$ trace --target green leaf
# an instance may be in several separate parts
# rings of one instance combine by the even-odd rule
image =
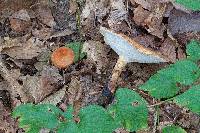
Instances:
[[[72,49],[75,55],[74,62],[75,63],[82,59],[86,56],[86,54],[84,51],[82,54],[81,50],[82,51],[83,44],[80,42],[75,42],[71,43],[66,45],[66,46]]]
[[[197,65],[193,62],[188,60],[181,60],[179,61],[178,61],[174,64],[171,65],[167,68],[159,71],[151,77],[150,78],[146,83],[141,86],[140,85],[140,89],[147,91],[149,91],[150,95],[154,97],[159,99],[162,98],[169,98],[174,96],[178,93],[181,88],[177,86],[177,83],[179,83],[182,85],[190,85],[197,80],[200,76],[200,70]]]
[[[180,4],[189,9],[196,11],[200,10],[200,0],[176,0],[176,3]]]
[[[47,104],[41,104],[37,105],[29,104],[24,104],[19,106],[13,111],[12,115],[14,118],[18,118],[19,116],[19,127],[24,129],[26,132],[31,133],[37,133],[41,128],[45,128],[52,129],[56,127],[59,123],[59,119],[58,119],[60,114],[62,114],[62,111],[53,105]]]
[[[165,76],[169,77],[170,78],[177,83],[179,83],[183,85],[190,85],[199,78],[200,74],[200,70],[198,66],[198,65],[193,62],[189,60],[181,60],[179,61],[178,61],[174,64],[170,65],[167,69],[163,69],[157,72],[157,73],[162,74]]]
[[[119,88],[116,92],[116,103],[110,107],[109,111],[112,113],[117,122],[121,123],[122,126],[129,131],[138,131],[136,130],[147,128],[147,121],[148,111],[146,101],[137,93],[136,92],[126,88]]]
[[[76,123],[73,121],[66,121],[68,122],[64,122],[60,124],[59,125],[57,131],[57,133],[79,133],[79,130]]]
[[[200,85],[198,85],[191,87],[191,88],[182,94],[178,96],[177,95],[174,99],[174,102],[181,106],[188,108],[193,112],[199,114],[200,116]]]
[[[167,126],[162,129],[162,133],[187,133],[185,130],[178,126],[172,125],[168,126]]]
[[[176,86],[176,82],[174,81],[173,80],[173,79],[162,74],[157,74],[153,75],[146,83],[141,86],[140,85],[140,89],[145,90],[143,91],[148,91],[151,96],[158,99],[164,98],[168,98],[173,96],[177,94],[180,89],[180,88]]]
[[[66,112],[63,113],[63,116],[68,120],[72,120],[73,118],[73,112],[74,110],[72,105],[69,105],[67,108]]]
[[[103,107],[95,105],[92,105],[85,107],[81,109],[79,113],[80,123],[78,125],[79,129],[81,133],[112,133],[118,126],[118,125],[111,116]]]
[[[196,62],[196,61],[200,60],[200,51],[199,53],[200,49],[200,43],[198,41],[192,40],[187,46],[187,47],[186,51],[188,56],[187,58],[191,60]]]

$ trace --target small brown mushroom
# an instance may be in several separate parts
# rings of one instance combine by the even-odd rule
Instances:
[[[65,47],[62,47],[58,48],[54,51],[53,52],[51,56],[51,60],[53,65],[54,65],[60,69],[62,69],[66,68],[73,63],[74,59],[74,53],[72,49]]]

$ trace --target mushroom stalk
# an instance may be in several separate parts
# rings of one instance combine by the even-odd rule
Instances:
[[[116,84],[119,77],[122,72],[122,71],[125,67],[127,63],[124,59],[123,56],[119,56],[119,59],[118,59],[116,64],[112,72],[112,75],[109,83],[109,87],[111,92],[114,93],[116,89],[116,85],[118,84]]]

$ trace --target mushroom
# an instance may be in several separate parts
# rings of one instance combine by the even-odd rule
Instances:
[[[166,57],[164,56],[160,53],[156,51],[150,50],[152,49],[147,48],[133,40],[134,39],[131,39],[127,36],[123,34],[119,34],[112,31],[104,27],[100,27],[100,33],[104,36],[104,40],[106,44],[107,44],[119,55],[119,59],[118,59],[116,64],[113,70],[111,78],[109,83],[108,86],[111,92],[114,93],[117,80],[126,64],[130,62],[147,63],[152,63],[169,62],[170,60]]]
[[[66,68],[73,63],[74,59],[74,53],[72,49],[65,47],[62,47],[58,48],[54,51],[53,52],[51,56],[51,60],[52,64],[59,68],[59,69],[63,69]]]

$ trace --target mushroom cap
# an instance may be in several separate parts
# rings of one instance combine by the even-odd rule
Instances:
[[[58,48],[54,51],[53,52],[51,56],[51,58],[52,64],[61,69],[67,68],[67,67],[73,63],[74,59],[74,53],[72,49],[65,47],[61,47],[59,48]]]
[[[169,59],[160,53],[156,51],[150,50],[152,49],[147,48],[133,40],[134,39],[131,39],[127,36],[123,34],[119,34],[112,31],[104,27],[100,27],[100,33],[104,36],[104,40],[106,44],[110,45],[110,46],[118,55],[123,57],[126,62],[130,62],[149,63],[154,63],[167,62],[171,61]]]

